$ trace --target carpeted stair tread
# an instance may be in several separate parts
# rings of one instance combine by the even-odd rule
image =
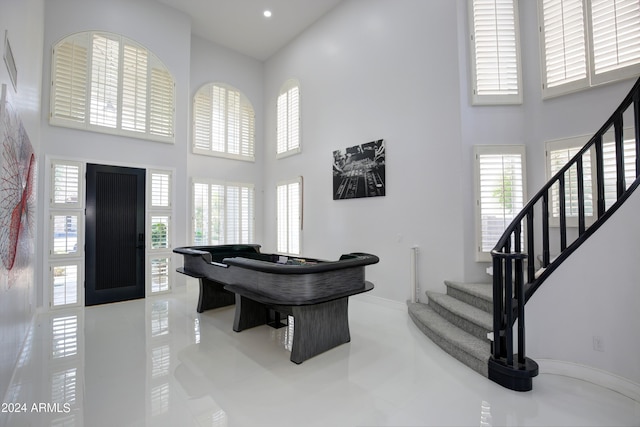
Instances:
[[[493,287],[491,283],[466,283],[451,281],[445,281],[445,285],[447,286],[447,294],[455,298],[481,309],[486,312],[492,314],[493,310]]]
[[[447,352],[465,364],[486,377],[488,376],[488,361],[490,357],[490,345],[487,341],[476,337],[466,332],[445,319],[441,316],[432,308],[425,304],[417,303],[408,303],[408,310],[411,317],[415,324],[433,341]]]
[[[425,292],[429,300],[429,305],[436,304],[438,306],[433,308],[449,321],[453,323],[457,326],[471,332],[467,328],[465,322],[470,322],[475,330],[473,334],[481,338],[486,338],[486,334],[492,331],[493,327],[493,319],[492,315],[481,309],[477,308],[457,299],[445,294],[429,291]],[[447,313],[443,312],[440,308],[443,308]]]

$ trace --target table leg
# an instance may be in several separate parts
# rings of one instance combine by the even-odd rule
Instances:
[[[348,320],[348,296],[335,300],[318,304],[292,307],[294,322],[294,334],[292,351],[290,361],[299,364],[312,357],[337,346],[350,341],[350,336]]]
[[[222,307],[234,304],[235,298],[234,294],[224,289],[225,284],[205,278],[199,278],[199,285],[200,289],[199,298],[197,306],[197,312],[200,313],[204,312],[205,310]]]
[[[237,294],[235,296],[235,313],[233,329],[236,332],[240,332],[243,330],[266,324],[268,319],[268,308],[263,304]]]

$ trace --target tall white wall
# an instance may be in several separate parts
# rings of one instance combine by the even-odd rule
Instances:
[[[23,124],[36,156],[41,148],[40,113],[42,66],[43,25],[44,15],[44,0],[3,0],[0,6],[0,51],[4,52],[5,31],[7,31],[17,70],[17,91],[13,87],[4,61],[0,61],[0,85],[6,85],[14,106]],[[4,396],[9,383],[36,306],[35,279],[36,260],[34,254],[21,252],[14,266],[9,272],[0,265],[0,396]],[[32,217],[31,229],[23,227],[20,232],[32,247],[37,248],[36,235],[38,231],[38,222]],[[0,164],[2,168],[7,167],[6,160],[2,157]],[[2,136],[0,144],[5,142]],[[0,145],[0,152],[4,151]]]
[[[275,250],[275,188],[278,181],[304,176],[304,219],[301,251],[303,255],[332,259],[351,251],[369,252],[380,256],[380,264],[367,267],[367,278],[375,284],[374,295],[398,301],[409,299],[410,247],[419,246],[419,273],[421,285],[444,289],[443,279],[462,279],[462,261],[458,254],[462,246],[461,149],[457,40],[456,2],[444,0],[436,1],[408,0],[403,1],[353,0],[341,4],[265,64],[265,246]],[[378,139],[386,140],[386,197],[333,201],[332,196],[332,151]],[[289,78],[299,79],[302,122],[302,154],[275,160],[275,106],[279,88]]]

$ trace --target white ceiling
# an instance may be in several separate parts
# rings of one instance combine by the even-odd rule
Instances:
[[[192,21],[192,32],[198,36],[262,61],[267,59],[292,40],[322,16],[343,0],[156,0],[159,2],[183,12],[190,16]],[[262,13],[266,9],[272,10],[272,18],[265,18]]]

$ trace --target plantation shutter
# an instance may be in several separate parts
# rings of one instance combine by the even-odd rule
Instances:
[[[228,186],[226,190],[226,220],[225,243],[240,243],[239,223],[240,209],[240,188],[236,186]]]
[[[169,249],[169,233],[170,217],[166,215],[151,215],[151,231],[152,235],[151,240],[151,250],[165,249]]]
[[[279,95],[277,103],[277,154],[282,154],[291,151],[297,151],[300,145],[300,122],[299,87],[295,81],[291,81],[286,84],[286,89]]]
[[[227,154],[233,158],[247,160],[254,160],[255,120],[254,110],[244,95],[232,88],[219,84],[208,84],[198,90],[194,98],[194,116],[193,129],[194,141],[193,146],[194,152],[203,154],[218,153],[223,156]]]
[[[254,187],[250,184],[226,184],[199,182],[194,182],[193,188],[194,212],[193,220],[194,244],[203,245],[251,243],[254,237]]]
[[[520,211],[524,205],[525,199],[524,147],[518,146],[476,146],[476,190],[478,246],[477,251],[477,261],[484,261],[490,260],[489,254],[496,244],[506,228]]]
[[[544,60],[543,69],[543,89],[546,95],[553,95],[553,87],[573,83],[573,89],[588,86],[586,52],[587,47],[584,18],[583,0],[543,0],[541,4],[541,46]]]
[[[212,134],[213,107],[212,98],[213,100],[211,91],[203,90],[199,90],[194,99],[194,148],[204,150],[211,150]]]
[[[60,119],[78,123],[84,123],[86,116],[88,59],[88,38],[86,34],[81,34],[69,38],[55,48],[53,54],[53,90],[51,115]]]
[[[193,243],[196,245],[206,245],[210,244],[209,238],[210,234],[209,225],[210,199],[209,201],[209,188],[208,184],[200,183],[195,182],[193,186]]]
[[[224,213],[226,218],[225,243],[233,244],[240,243],[251,243],[253,236],[253,212],[254,208],[253,193],[253,187],[245,185],[227,185],[226,190],[226,208]]]
[[[171,206],[170,201],[170,181],[171,177],[169,173],[151,172],[151,207],[156,208],[168,208]]]
[[[255,118],[253,110],[247,103],[243,103],[242,107],[241,122],[240,155],[252,158],[254,157],[255,124]]]
[[[255,202],[254,187],[243,187],[241,195],[241,210],[242,212],[240,228],[242,236],[242,243],[252,243],[254,240],[254,222]]]
[[[114,40],[94,33],[92,44],[92,53],[90,117],[90,124],[112,128],[117,128],[118,112],[119,54],[119,42]]]
[[[212,90],[212,133],[211,150],[219,152],[226,152],[226,107],[227,103],[226,98],[227,92],[225,88],[213,85]]]
[[[173,79],[170,73],[165,69],[159,66],[152,66],[150,77],[149,130],[150,134],[169,138],[173,138],[174,134],[174,121],[175,87]]]
[[[302,185],[301,178],[293,181],[282,183],[277,186],[277,249],[279,253],[300,254],[301,207]]]
[[[81,164],[76,162],[54,162],[52,165],[52,177],[51,206],[59,208],[76,208],[81,207],[82,203],[80,191],[81,168]]]
[[[155,55],[136,43],[116,34],[85,32],[66,37],[55,45],[53,52],[50,109],[50,124],[85,129],[93,131],[167,142],[174,142],[175,87],[172,75]]]
[[[591,0],[591,23],[593,36],[592,57],[593,70],[592,81],[598,83],[608,81],[606,73],[628,67],[633,67],[624,75],[630,77],[640,72],[640,2],[636,0]]]
[[[522,102],[519,44],[517,3],[513,0],[471,0],[470,17],[471,26],[473,90],[472,104],[518,104]]]
[[[147,170],[147,198],[150,202],[147,211],[147,223],[151,231],[147,247],[147,289],[152,293],[169,291],[172,278],[172,270],[170,266],[172,257],[171,253],[172,243],[171,244],[173,222],[172,213],[172,172],[165,170]]]
[[[225,189],[224,185],[214,184],[210,184],[210,216],[208,219],[210,226],[210,239],[208,244],[225,244],[225,221],[226,199]]]
[[[123,49],[122,110],[122,129],[137,132],[145,132],[147,119],[147,87],[148,55],[146,50],[129,44],[124,44]]]

